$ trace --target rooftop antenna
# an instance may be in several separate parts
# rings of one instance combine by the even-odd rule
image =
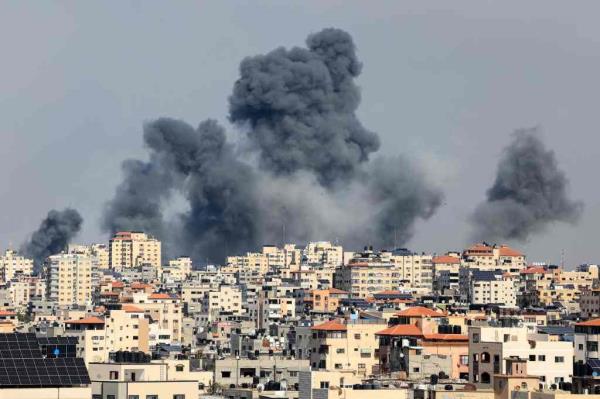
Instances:
[[[286,242],[286,235],[285,224],[285,220],[283,220],[282,227],[282,248],[285,244]]]

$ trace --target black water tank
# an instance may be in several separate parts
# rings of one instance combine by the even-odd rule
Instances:
[[[439,379],[438,375],[434,374],[433,373],[430,377],[430,381],[431,385],[437,385]]]

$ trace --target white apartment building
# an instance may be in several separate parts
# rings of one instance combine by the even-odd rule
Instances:
[[[145,265],[150,265],[157,269],[161,268],[161,242],[155,238],[148,235],[142,232],[118,232],[110,239],[109,246],[109,254],[110,266],[116,270],[120,270]]]
[[[530,375],[539,376],[542,382],[549,385],[561,382],[570,382],[573,374],[573,364],[574,350],[572,342],[555,340],[550,335],[540,334],[529,334],[527,327],[507,327],[480,326],[469,328],[469,381],[475,384],[480,388],[491,388],[495,374],[507,374],[507,357],[517,357],[527,360],[527,370]]]
[[[15,251],[10,249],[5,251],[4,255],[0,256],[0,281],[6,282],[12,279],[19,274],[28,276],[33,273],[33,260],[21,256]]]
[[[524,254],[507,246],[501,245],[489,245],[485,243],[476,244],[466,249],[463,253],[461,264],[465,267],[483,270],[494,270],[498,269],[508,273],[517,275],[519,272],[527,267],[526,259]]]
[[[222,285],[216,290],[211,290],[205,293],[202,303],[202,313],[207,313],[208,321],[212,321],[222,312],[234,315],[242,315],[243,311],[242,306],[242,295],[240,290],[238,287],[226,285]]]
[[[192,268],[192,261],[190,257],[185,256],[183,257],[179,257],[176,259],[169,260],[168,266],[162,268],[162,279],[165,281],[184,281],[191,274]]]
[[[344,255],[343,246],[335,245],[328,241],[319,241],[317,242],[309,242],[306,246],[303,252],[303,255],[305,262],[311,265],[321,265],[332,268],[343,265]]]
[[[59,305],[85,305],[91,303],[92,291],[91,260],[90,256],[81,254],[63,254],[65,253],[48,257],[47,262],[47,273],[46,277],[47,287],[47,298],[53,301],[57,301]]]
[[[431,292],[433,280],[433,256],[426,254],[418,254],[410,251],[404,248],[400,248],[390,252],[382,252],[382,260],[389,261],[394,265],[394,269],[399,279],[402,283],[404,287],[412,289],[420,290],[424,292]]]
[[[512,307],[516,306],[517,300],[517,285],[511,276],[500,271],[469,269],[463,268],[460,273],[462,286],[466,288],[466,295],[468,302],[475,304],[499,304]]]

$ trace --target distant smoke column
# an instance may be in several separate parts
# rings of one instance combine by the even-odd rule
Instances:
[[[182,121],[166,118],[162,118],[146,126],[144,134],[145,143],[150,148],[154,166],[164,171],[162,175],[170,175],[176,189],[180,190],[189,203],[189,209],[170,225],[173,229],[165,234],[178,236],[174,250],[179,254],[189,255],[200,261],[208,260],[212,262],[221,261],[229,254],[247,250],[258,244],[256,223],[260,223],[261,217],[257,210],[255,192],[255,175],[250,167],[236,159],[231,145],[227,144],[224,130],[213,120],[207,120],[201,123],[197,129]]]
[[[322,185],[331,186],[338,182],[353,178],[360,164],[368,160],[369,154],[379,149],[379,140],[376,134],[365,129],[354,113],[360,101],[360,93],[353,80],[360,74],[361,66],[356,57],[354,44],[350,35],[342,30],[326,29],[307,38],[308,48],[277,49],[267,54],[247,58],[240,64],[240,76],[229,99],[231,120],[241,125],[249,125],[248,136],[253,146],[258,150],[261,167],[282,176],[302,170],[314,172]]]
[[[371,196],[372,208],[375,214],[372,220],[375,226],[375,233],[372,244],[382,247],[390,248],[394,245],[403,245],[413,236],[414,225],[418,219],[429,219],[441,204],[444,196],[439,188],[427,181],[423,173],[404,158],[398,157],[396,158],[380,158],[371,163],[368,175],[367,191],[366,195]]]
[[[570,200],[567,194],[568,179],[558,167],[554,152],[546,149],[535,129],[523,129],[515,132],[513,140],[505,149],[499,163],[495,183],[487,192],[487,201],[478,206],[471,219],[475,226],[473,240],[488,240],[507,239],[526,240],[530,235],[543,231],[549,223],[557,221],[574,223],[579,219],[583,206],[582,202]]]
[[[143,231],[156,236],[163,236],[164,224],[162,214],[162,201],[170,194],[172,179],[169,172],[162,169],[161,165],[154,162],[144,162],[136,160],[125,160],[122,165],[124,179],[117,188],[114,197],[108,204],[103,215],[103,228],[111,234],[120,231]]]
[[[80,230],[83,220],[79,213],[75,209],[68,208],[61,211],[51,210],[42,222],[37,230],[33,233],[28,241],[22,245],[21,252],[26,256],[33,259],[36,269],[39,270],[44,261],[48,256],[59,253],[66,248],[69,243]]]

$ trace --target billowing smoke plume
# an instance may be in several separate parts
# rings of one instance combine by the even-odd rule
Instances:
[[[490,240],[505,239],[526,240],[530,235],[543,231],[550,223],[558,221],[573,223],[577,221],[584,205],[580,202],[569,199],[567,192],[568,179],[558,167],[554,152],[546,149],[535,129],[524,129],[515,132],[513,141],[507,146],[499,163],[495,183],[487,192],[487,201],[481,204],[475,211],[472,219],[476,229],[473,239],[478,240]]]
[[[79,213],[73,209],[68,208],[61,211],[51,210],[43,221],[38,229],[33,233],[28,241],[22,245],[20,250],[23,255],[34,260],[35,267],[39,270],[44,261],[48,256],[59,253],[67,248],[67,246],[80,230],[83,220]]]
[[[378,136],[363,127],[355,114],[360,101],[360,93],[354,81],[361,69],[351,37],[341,30],[327,29],[308,37],[307,48],[278,49],[266,55],[247,58],[240,64],[240,77],[229,100],[230,119],[246,133],[245,151],[240,152],[227,142],[224,130],[213,120],[203,121],[196,130],[185,122],[164,118],[144,126],[144,141],[150,152],[149,161],[128,160],[123,164],[125,177],[105,211],[103,225],[108,232],[137,229],[153,234],[165,243],[166,256],[188,254],[197,262],[220,262],[227,255],[253,250],[263,243],[298,242],[321,239],[339,240],[343,244],[355,248],[364,244],[383,245],[404,244],[412,235],[413,225],[418,218],[426,219],[432,215],[441,202],[442,193],[429,184],[420,171],[404,159],[379,159],[369,162],[369,156],[379,148]],[[186,200],[187,208],[171,219],[164,215],[174,192]]]
[[[260,166],[277,174],[290,174],[301,169],[314,172],[320,183],[329,186],[340,180],[347,180],[353,177],[362,162],[368,161],[369,154],[379,149],[379,140],[376,134],[365,129],[354,113],[360,101],[360,93],[353,80],[361,72],[361,65],[356,57],[354,44],[349,34],[338,29],[326,29],[307,38],[307,48],[277,49],[267,54],[246,58],[240,65],[240,76],[229,99],[230,105],[230,119],[236,123],[249,125],[248,137],[259,152]]]

